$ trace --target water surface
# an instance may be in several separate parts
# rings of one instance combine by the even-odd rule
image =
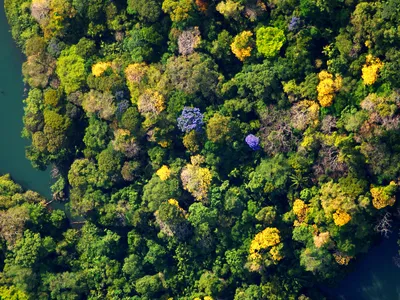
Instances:
[[[1,105],[0,112],[0,174],[10,173],[13,179],[26,189],[31,189],[38,192],[45,197],[50,198],[50,177],[49,172],[36,170],[32,166],[30,162],[25,156],[25,148],[30,142],[20,137],[23,126],[22,118],[23,116],[23,98],[24,86],[22,80],[21,68],[23,59],[21,52],[13,42],[4,11],[4,1],[1,0],[0,17],[0,101]]]
[[[392,259],[398,252],[397,240],[398,238],[398,229],[394,230],[389,239],[384,239],[377,245],[371,248],[369,252],[364,256],[360,257],[354,266],[354,271],[349,273],[332,292],[333,299],[348,300],[400,300],[400,268],[395,266]]]

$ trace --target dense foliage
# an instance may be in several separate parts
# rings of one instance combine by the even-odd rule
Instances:
[[[12,35],[27,56],[22,68],[29,92],[25,100],[24,136],[32,141],[26,152],[34,167],[43,169],[52,164],[55,181],[52,188],[54,200],[67,202],[72,216],[69,223],[61,210],[48,211],[46,202],[33,192],[25,192],[6,176],[0,177],[0,298],[15,299],[323,299],[317,288],[339,277],[359,254],[367,251],[378,231],[385,233],[388,213],[395,208],[400,172],[400,76],[399,0],[378,1],[244,0],[209,1],[205,0],[87,0],[4,0]]]

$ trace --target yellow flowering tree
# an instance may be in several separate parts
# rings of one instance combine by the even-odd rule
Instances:
[[[190,17],[190,13],[193,11],[194,7],[194,2],[191,0],[165,0],[162,4],[162,9],[167,15],[168,13],[170,17],[173,22],[182,22],[188,20]]]
[[[131,158],[135,156],[139,153],[139,147],[136,142],[134,137],[132,136],[130,131],[126,129],[117,129],[114,133],[114,139],[112,142],[113,147],[115,151],[117,151],[121,152],[127,156],[129,158]]]
[[[167,167],[169,166],[163,165],[156,173],[160,178],[163,181],[167,180],[170,176],[171,174],[171,170]],[[170,201],[172,200],[174,199],[170,199]]]
[[[209,169],[207,168],[200,167],[200,164],[202,161],[200,156],[195,156],[191,158],[192,164],[187,164],[183,169],[181,173],[181,177],[183,188],[192,194],[197,200],[202,201],[206,201],[207,199],[208,190],[211,184],[212,179],[212,175]]]
[[[254,43],[252,38],[253,34],[252,32],[248,31],[244,31],[237,35],[236,35],[231,45],[231,49],[234,54],[240,61],[244,61],[246,58],[251,56],[252,47],[253,43]]]
[[[397,185],[393,180],[388,186],[374,187],[370,190],[373,199],[372,200],[373,206],[377,209],[381,209],[387,206],[393,206],[396,200],[395,195],[395,194],[397,190]]]
[[[334,80],[334,76],[326,71],[325,69],[318,74],[319,79],[319,83],[317,87],[318,97],[321,106],[326,107],[328,107],[332,105],[335,94],[335,93],[339,91],[342,85],[342,78],[338,75]]]
[[[164,96],[157,91],[151,89],[147,89],[139,96],[138,103],[138,109],[141,114],[149,120],[153,119],[161,113],[165,108],[165,103]]]
[[[274,262],[277,262],[283,259],[282,248],[283,250],[283,245],[284,244],[280,243],[278,245],[271,247],[269,253],[271,257]]]
[[[0,287],[0,299],[11,300],[27,300],[29,299],[28,295],[24,292],[18,289],[14,286],[6,287],[8,286],[2,286],[4,287]]]
[[[321,248],[323,245],[327,244],[330,240],[330,234],[327,230],[327,232],[323,232],[318,234],[315,234],[313,237],[314,244],[317,248]]]
[[[135,63],[127,66],[124,72],[128,83],[140,83],[146,73],[147,67],[145,63]]]
[[[145,77],[149,68],[145,63],[135,63],[127,66],[124,71],[126,79],[127,85],[129,89],[131,96],[131,100],[133,104],[136,104],[141,90],[141,83]]]
[[[226,18],[231,18],[236,19],[241,16],[240,15],[244,8],[244,6],[240,3],[232,0],[229,0],[225,1],[219,2],[217,6],[216,5],[216,10],[220,13]]]
[[[370,53],[366,58],[366,65],[365,63],[362,69],[362,77],[365,85],[371,85],[375,83],[378,77],[378,74],[381,68],[382,68],[384,64],[379,58],[373,57]]]
[[[179,202],[175,199],[172,198],[168,200],[168,203],[171,205],[173,205],[177,207],[182,210],[183,209],[179,206]]]
[[[303,222],[306,216],[307,208],[308,208],[307,204],[303,203],[305,202],[299,199],[296,199],[293,205],[293,211],[294,213],[297,217],[299,222]]]
[[[338,226],[342,226],[346,224],[351,220],[351,216],[346,212],[342,210],[338,209],[333,215],[333,217],[334,223]]]
[[[158,142],[157,141],[158,145],[159,145],[163,148],[167,148],[171,143],[172,142],[167,140],[163,140]]]
[[[291,122],[294,128],[301,130],[305,130],[309,124],[318,124],[319,112],[320,107],[318,103],[313,101],[308,100],[304,100],[294,104],[290,110],[291,114]]]
[[[279,250],[280,247],[274,249],[274,247],[281,243],[280,236],[280,231],[276,228],[272,227],[268,227],[257,234],[252,241],[250,245],[249,253],[249,257],[250,261],[255,262],[259,261],[262,256],[262,252],[270,247],[270,253],[274,260],[279,261],[282,257]]]
[[[99,77],[100,76],[110,67],[111,67],[111,63],[109,62],[98,62],[92,66],[92,73],[95,77]]]
[[[183,138],[183,144],[188,151],[194,153],[200,150],[200,147],[199,134],[197,131],[193,130],[189,131],[191,132],[186,133],[184,137]]]
[[[333,255],[336,262],[340,265],[348,265],[348,264],[352,258],[352,257],[340,252],[336,251]]]

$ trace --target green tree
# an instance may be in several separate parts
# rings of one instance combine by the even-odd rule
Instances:
[[[212,96],[215,92],[220,76],[217,70],[217,65],[208,56],[198,53],[194,53],[187,56],[172,57],[168,59],[165,72],[161,81],[162,87],[168,90],[173,89],[181,90],[182,91],[189,95],[199,93],[207,98]]]
[[[124,46],[131,54],[133,62],[140,62],[154,59],[157,54],[157,49],[161,44],[163,40],[163,36],[159,33],[160,29],[156,25],[150,26],[141,26],[138,22],[134,27],[130,33],[130,34],[124,41]],[[149,7],[146,3],[145,7]]]
[[[201,276],[199,280],[199,289],[204,292],[205,292],[206,295],[216,296],[220,295],[223,291],[225,287],[224,281],[216,276],[215,274],[209,271],[205,271]]]
[[[276,56],[279,52],[286,40],[285,36],[283,31],[277,28],[273,27],[260,27],[256,33],[256,43],[258,52],[264,55],[265,57],[270,58]]]
[[[141,118],[139,113],[136,107],[129,107],[123,114],[120,122],[122,127],[130,131],[133,135],[138,135],[140,127],[141,122]]]
[[[56,72],[66,93],[69,94],[78,90],[84,85],[86,77],[85,62],[83,58],[76,53],[76,46],[72,46],[64,51],[62,51],[61,55],[57,61],[57,65]]]
[[[139,18],[141,21],[156,22],[159,17],[161,13],[161,7],[159,2],[154,0],[148,1],[144,1],[142,0],[138,1],[132,0],[128,0],[128,5],[127,12],[131,14],[137,14]]]
[[[85,130],[85,134],[83,138],[83,142],[85,143],[86,147],[85,152],[85,156],[90,157],[95,156],[99,152],[105,149],[109,141],[108,132],[108,128],[107,124],[103,121],[99,120],[95,115],[91,115],[89,119],[89,123]]]
[[[291,171],[287,161],[282,154],[272,157],[274,158],[262,160],[260,164],[256,168],[254,172],[250,173],[249,177],[250,181],[247,185],[250,190],[255,192],[258,191],[266,193],[275,192],[279,193],[284,191],[288,183],[289,176]]]
[[[151,299],[155,297],[160,296],[160,292],[162,292],[164,288],[163,287],[159,274],[155,274],[157,275],[147,275],[139,279],[135,282],[135,287],[137,292],[144,297]]]
[[[162,4],[162,9],[165,13],[169,14],[172,21],[177,23],[182,22],[188,21],[193,13],[194,8],[193,1],[189,0],[164,0]]]
[[[108,147],[108,148],[100,152],[98,156],[98,170],[103,174],[113,181],[117,180],[119,176],[122,167],[121,160],[121,156],[110,147]]]
[[[79,272],[64,272],[60,273],[48,273],[44,279],[44,283],[48,288],[51,291],[50,296],[55,299],[63,298],[70,299],[75,299],[81,297],[87,293],[87,290],[84,284],[82,283],[83,277]]]
[[[107,120],[111,120],[114,116],[117,108],[115,104],[114,97],[110,92],[106,92],[102,93],[98,91],[94,90],[90,90],[89,92],[85,94],[83,98],[82,105],[83,109],[88,113],[98,113],[101,118]]]
[[[156,211],[162,203],[167,201],[170,199],[178,199],[181,193],[178,180],[174,178],[169,179],[163,182],[157,175],[153,175],[149,181],[143,188],[143,200],[151,211]]]
[[[138,255],[134,254],[130,254],[129,256],[125,258],[124,264],[122,270],[125,274],[126,274],[131,277],[130,278],[134,280],[140,278],[143,274],[143,267],[141,259]]]
[[[242,300],[240,299],[247,300],[252,300],[261,299],[262,297],[262,288],[259,286],[255,285],[251,285],[245,289],[237,289],[236,291],[234,300]]]
[[[215,143],[222,142],[229,142],[231,139],[232,130],[231,127],[232,122],[230,117],[224,116],[217,112],[208,120],[206,127],[207,138],[213,142]]]

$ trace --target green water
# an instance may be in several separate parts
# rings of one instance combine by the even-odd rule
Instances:
[[[35,190],[50,199],[50,177],[49,172],[44,172],[33,169],[30,163],[25,157],[25,147],[29,142],[21,138],[23,107],[22,103],[24,86],[22,82],[21,67],[23,58],[14,43],[8,30],[8,26],[4,12],[4,2],[1,0],[0,17],[0,100],[1,105],[0,114],[0,173],[11,173],[13,179],[25,188]],[[392,258],[397,252],[397,234],[393,234],[389,240],[385,240],[371,250],[366,256],[361,258],[354,266],[354,271],[342,280],[336,288],[329,289],[333,299],[360,300],[400,300],[400,269],[393,265]]]
[[[23,113],[23,103],[22,103],[24,87],[22,80],[21,67],[23,59],[21,53],[13,41],[8,28],[9,28],[4,11],[4,1],[2,0],[0,12],[0,99],[1,106],[0,111],[0,174],[10,173],[15,181],[20,184],[26,189],[31,189],[38,192],[44,196],[50,199],[50,177],[49,172],[40,171],[33,169],[30,162],[25,157],[25,147],[29,144],[27,140],[21,138],[21,131],[23,127],[22,119]]]

